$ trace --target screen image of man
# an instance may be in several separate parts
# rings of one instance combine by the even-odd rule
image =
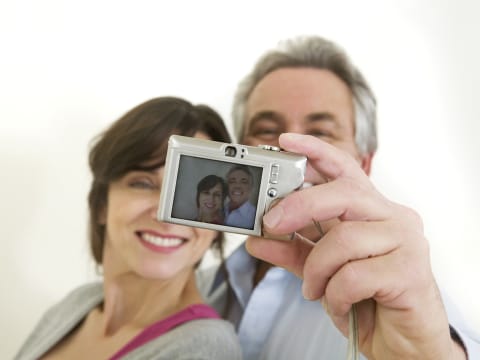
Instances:
[[[250,201],[250,197],[253,187],[253,177],[248,167],[244,165],[234,165],[229,171],[226,177],[228,188],[228,197],[229,199],[225,208],[225,225],[235,227],[250,229],[252,229],[254,225],[256,209],[254,205]]]

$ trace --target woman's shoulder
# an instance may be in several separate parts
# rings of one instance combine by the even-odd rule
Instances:
[[[79,313],[88,313],[92,308],[100,303],[103,299],[103,287],[101,282],[95,282],[82,285],[72,290],[62,299],[54,305],[45,313],[45,317],[57,316],[61,317],[66,316],[69,318]]]
[[[38,358],[47,351],[83,319],[90,310],[103,300],[103,288],[101,283],[96,282],[80,286],[71,291],[61,300],[52,306],[44,313],[31,333],[21,348],[15,359]]]
[[[167,333],[153,340],[128,354],[125,358],[130,360],[147,358],[152,359],[165,359],[180,358],[202,360],[221,360],[225,359],[238,360],[242,359],[240,344],[236,335],[233,325],[225,320],[208,318],[189,321],[173,329]]]
[[[198,319],[185,324],[184,328],[179,326],[178,331],[190,338],[189,343],[192,352],[199,347],[203,347],[205,356],[205,358],[218,359],[237,359],[233,354],[238,354],[238,358],[241,359],[239,342],[233,325],[228,321],[221,319]]]

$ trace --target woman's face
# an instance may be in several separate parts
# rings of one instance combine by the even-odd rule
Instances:
[[[114,273],[133,272],[145,278],[164,280],[170,279],[183,272],[191,271],[194,266],[202,257],[218,233],[214,231],[160,222],[156,220],[163,172],[163,167],[153,171],[131,171],[118,180],[110,184],[108,194],[108,203],[105,215],[106,233],[103,265],[107,273],[109,266]]]
[[[221,185],[222,184],[218,183],[209,189],[201,191],[199,195],[199,207],[202,213],[214,214],[220,210],[222,206],[223,190]]]

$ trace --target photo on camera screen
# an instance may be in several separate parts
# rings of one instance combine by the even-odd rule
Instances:
[[[254,226],[263,167],[239,164],[184,155],[180,155],[171,218],[182,219],[253,230]]]

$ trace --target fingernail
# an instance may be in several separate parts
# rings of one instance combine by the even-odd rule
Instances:
[[[269,228],[275,228],[280,222],[283,216],[283,208],[280,206],[274,206],[273,208],[269,210],[265,216],[263,218],[264,225],[265,225]]]
[[[303,139],[301,134],[295,133],[285,133],[281,135],[283,136],[281,137],[288,139],[290,141],[301,141]]]
[[[326,313],[329,314],[328,308],[328,304],[325,298],[325,296],[323,296],[320,300],[323,307]]]
[[[302,284],[302,291],[303,297],[307,300],[312,300],[312,297],[309,289],[306,285],[304,281]]]

